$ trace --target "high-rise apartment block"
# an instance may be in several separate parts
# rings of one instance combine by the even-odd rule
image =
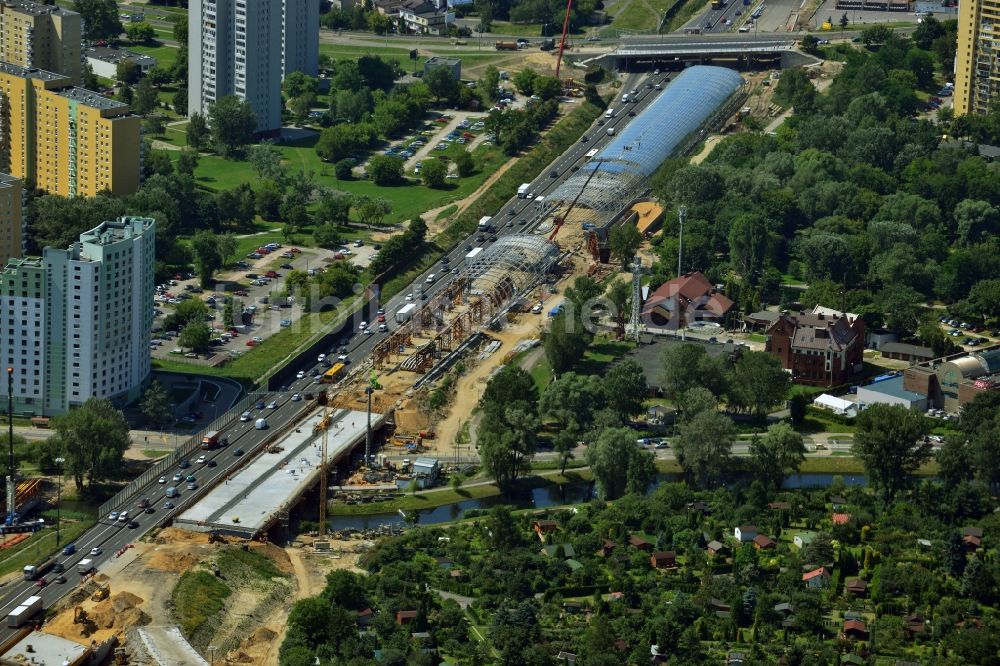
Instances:
[[[141,158],[141,120],[131,113],[127,105],[73,85],[68,77],[43,70],[0,63],[0,169],[47,193],[68,196],[93,196],[105,190],[117,196],[134,193],[139,186]]]
[[[24,191],[20,180],[4,173],[0,173],[0,256],[7,258],[21,256],[23,240],[23,201]]]
[[[963,0],[959,6],[959,12],[955,72],[954,109],[957,116],[968,113],[986,113],[994,101],[1000,98],[1000,4],[987,0]]]
[[[13,371],[15,412],[25,415],[58,415],[95,397],[106,398],[121,403],[137,400],[150,373],[150,339],[153,314],[155,222],[147,218],[124,218],[98,226],[80,236],[80,240],[67,249],[46,248],[41,258],[11,259],[0,275],[0,359]],[[6,401],[8,384],[3,380],[0,395]]]
[[[79,84],[81,80],[81,42],[82,24],[80,14],[54,5],[42,4],[28,0],[0,0],[0,61],[28,68],[34,67],[59,73],[69,78],[72,84]]]
[[[283,0],[282,51],[283,77],[296,71],[312,76],[318,76],[319,26],[319,0]]]
[[[257,121],[256,132],[265,134],[280,131],[282,106],[281,81],[285,74],[299,70],[311,75],[316,75],[318,58],[319,0],[189,0],[189,66],[188,113],[198,112],[207,116],[210,105],[224,96],[235,95],[247,101],[253,110]]]

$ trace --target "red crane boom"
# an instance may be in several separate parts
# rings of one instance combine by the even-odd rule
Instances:
[[[568,29],[568,24],[573,0],[567,0],[567,4],[562,31],[560,43],[557,57],[556,72],[555,77],[559,79],[562,58],[566,42],[566,38]]]
[[[586,189],[590,181],[599,169],[601,162],[597,162],[594,167],[594,168],[588,176],[581,189],[572,201],[563,216],[559,216],[555,217],[556,224],[554,229],[547,240],[552,241],[555,237],[573,209],[582,194]]]

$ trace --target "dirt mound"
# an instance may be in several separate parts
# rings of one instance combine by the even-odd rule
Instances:
[[[285,574],[293,574],[293,569],[287,553],[281,548],[272,543],[261,543],[255,542],[251,544],[251,550],[265,556],[270,559],[281,572]]]
[[[148,615],[138,608],[133,607],[120,611],[110,609],[99,611],[95,610],[90,616],[87,624],[91,624],[98,630],[106,630],[123,631],[135,626],[143,626],[149,624],[151,619]]]
[[[98,583],[103,583],[109,581],[110,579],[108,575],[101,573],[99,573],[94,576],[92,580],[96,581]]]
[[[161,571],[174,572],[183,572],[191,569],[202,559],[192,553],[157,550],[152,552],[146,561],[146,564],[149,568]]]
[[[154,544],[169,544],[173,545],[184,544],[209,544],[209,533],[193,532],[171,527],[163,529],[159,532],[154,540]]]
[[[240,650],[234,650],[227,653],[226,660],[227,663],[253,663],[254,659],[244,652]]]
[[[271,642],[278,634],[267,627],[260,627],[255,630],[242,642],[241,647],[247,648],[257,644]]]
[[[145,601],[142,598],[134,594],[127,592],[121,592],[110,598],[111,604],[116,613],[120,613],[139,605]]]

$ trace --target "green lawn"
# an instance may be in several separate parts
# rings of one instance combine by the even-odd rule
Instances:
[[[319,137],[313,137],[294,144],[278,146],[292,172],[302,171],[311,172],[316,176],[317,183],[358,196],[384,197],[392,203],[392,211],[385,221],[391,223],[406,220],[430,210],[464,198],[474,191],[507,159],[497,147],[479,146],[474,153],[478,169],[472,176],[452,181],[440,189],[429,188],[413,177],[407,178],[406,184],[395,186],[379,186],[369,180],[338,181],[334,176],[332,165],[322,161],[316,153],[314,146]],[[230,190],[243,183],[254,183],[259,179],[248,162],[208,155],[200,157],[195,176],[198,184],[213,191]],[[170,127],[163,136],[157,138],[178,146],[186,146],[186,138],[182,127]],[[452,156],[465,147],[454,143],[446,152],[432,151],[435,157],[442,154]],[[178,151],[165,151],[174,162],[180,157]]]
[[[178,48],[161,44],[155,46],[139,45],[129,45],[127,48],[138,53],[151,56],[157,59],[157,66],[163,69],[172,69],[176,62],[179,52]],[[166,36],[172,38],[172,34]]]
[[[661,16],[656,14],[640,0],[633,0],[622,13],[615,15],[610,26],[622,30],[652,32],[657,30]]]
[[[8,549],[0,551],[0,576],[4,576],[13,572],[21,570],[24,566],[41,562],[57,550],[55,530],[48,528],[33,535],[26,540]],[[60,533],[60,547],[71,543],[93,525],[96,521],[92,519],[76,521],[68,521],[64,516]]]

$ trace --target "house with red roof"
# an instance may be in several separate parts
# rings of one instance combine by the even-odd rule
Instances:
[[[820,567],[812,571],[806,573],[802,575],[802,581],[806,583],[806,587],[816,589],[825,588],[829,582],[830,574],[825,567]]]
[[[682,328],[694,321],[705,321],[723,323],[735,306],[734,302],[713,286],[701,272],[691,272],[666,282],[649,295],[644,303],[642,313],[643,321],[658,327]]]
[[[834,525],[845,525],[850,521],[851,515],[847,513],[833,513],[831,517],[832,521]]]

